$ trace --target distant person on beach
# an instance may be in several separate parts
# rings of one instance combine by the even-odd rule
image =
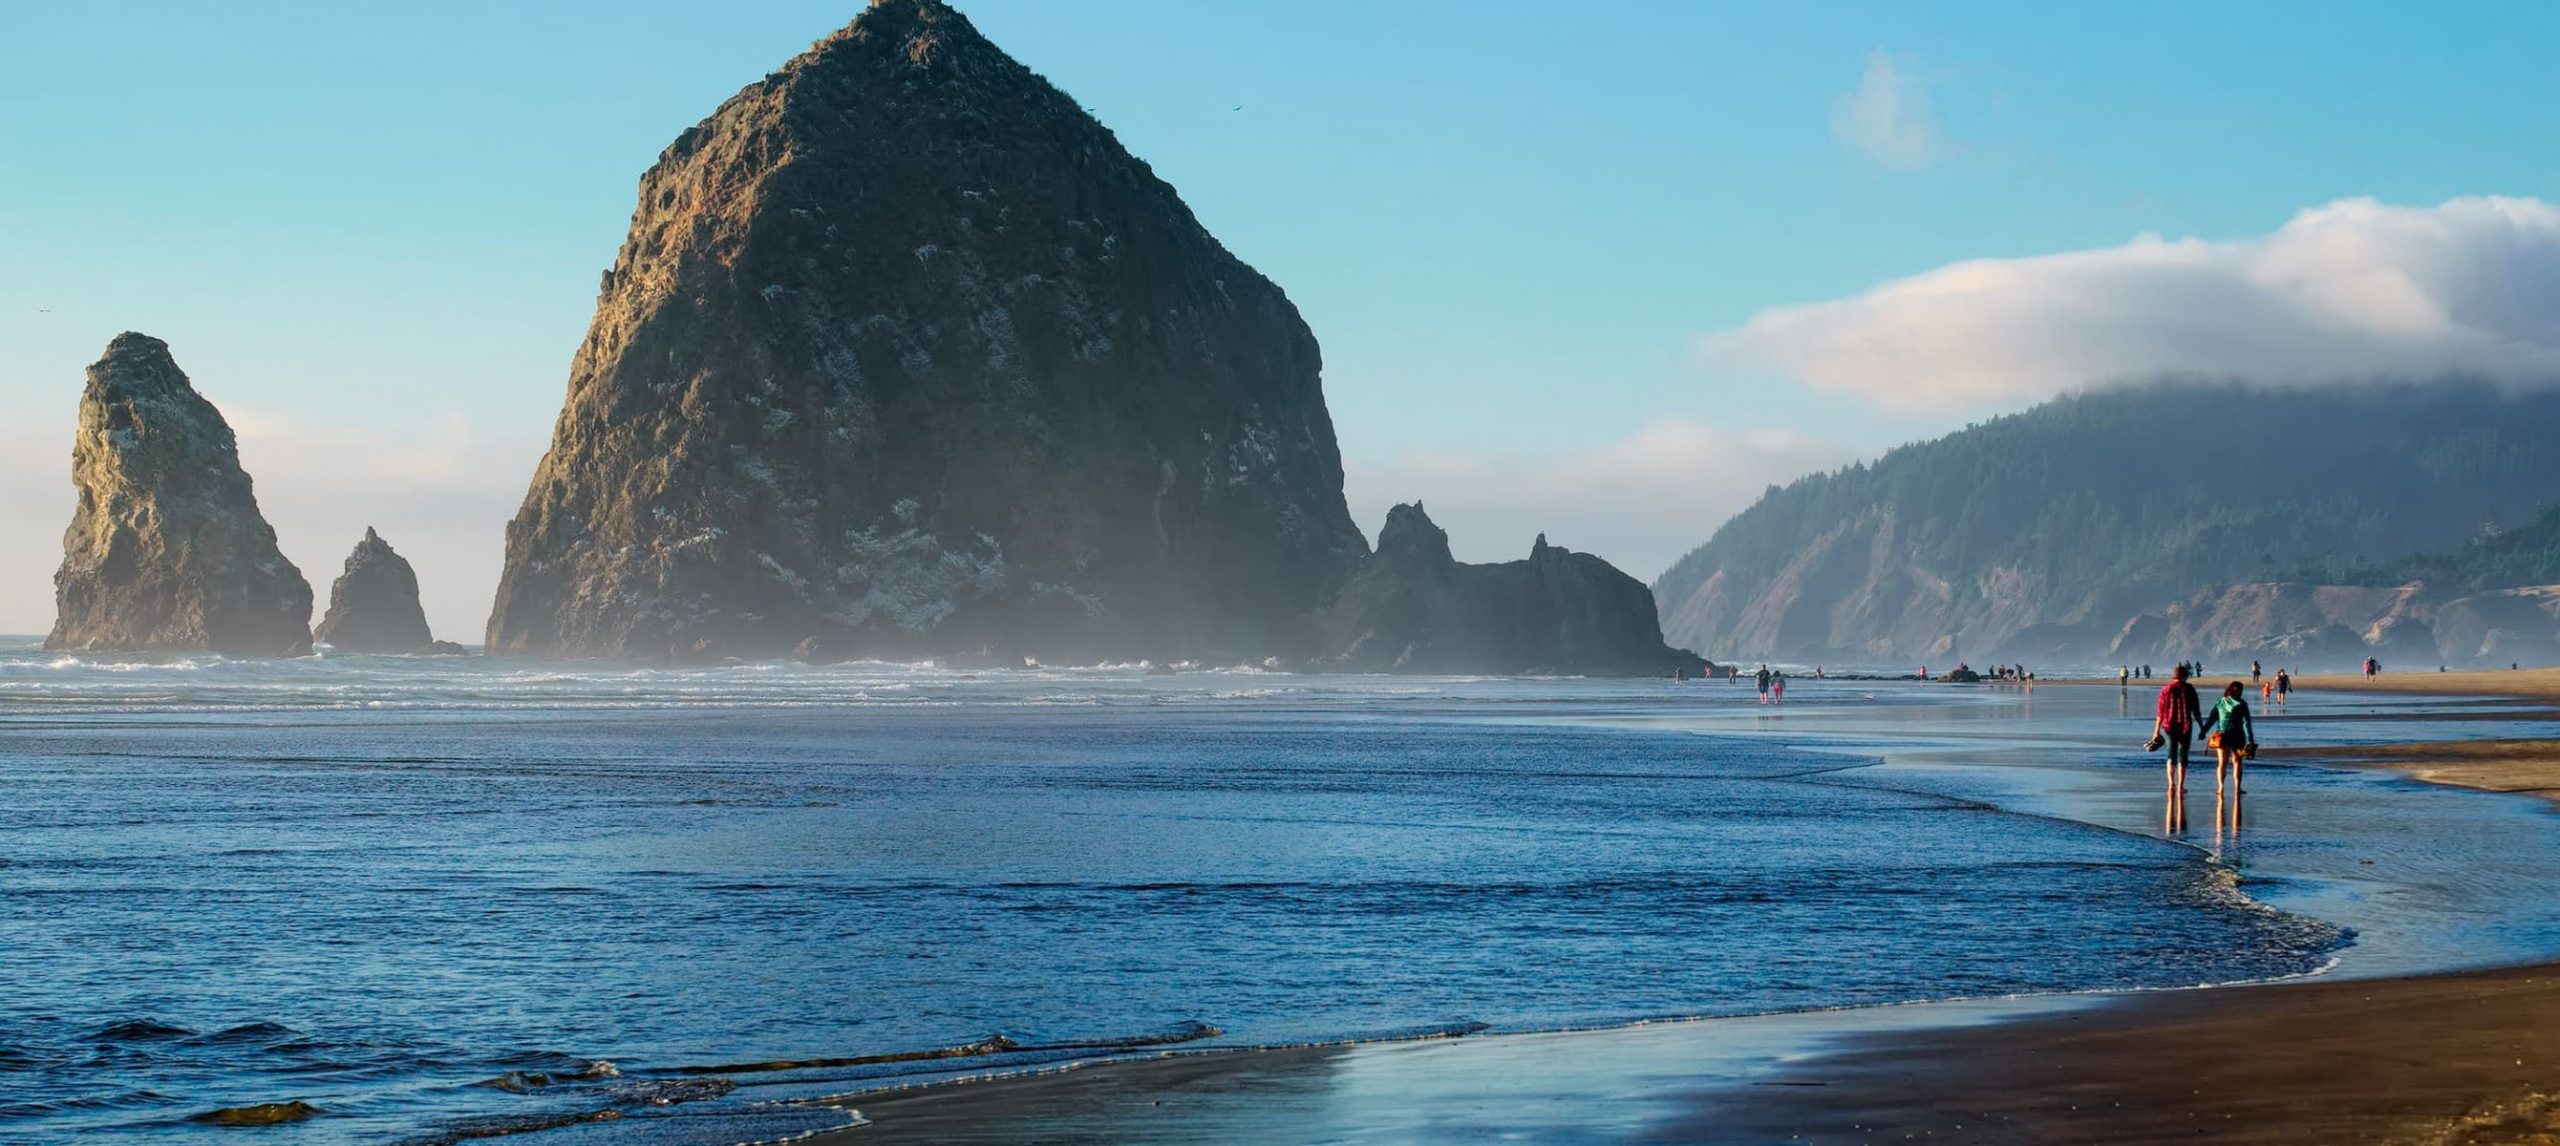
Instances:
[[[2129,687],[2131,676],[2131,670],[2129,666],[2120,666],[2119,675],[2119,681],[2120,687]]]
[[[1772,681],[1772,673],[1765,664],[1759,667],[1755,677],[1756,684],[1760,704],[1768,704]]]
[[[2256,660],[2251,661],[2250,676],[2250,681],[2253,685],[2260,682],[2262,675],[2260,662]]]
[[[2189,684],[2185,666],[2181,664],[2173,669],[2172,679],[2161,691],[2157,700],[2154,732],[2150,743],[2155,750],[2164,749],[2168,785],[2173,799],[2183,796],[2186,785],[2186,769],[2190,756],[2193,736],[2200,717],[2200,702],[2196,690]]]
[[[2242,792],[2241,777],[2243,762],[2256,751],[2253,716],[2246,702],[2242,682],[2233,679],[2227,686],[2215,709],[2204,717],[2202,726],[2208,735],[2208,746],[2215,756],[2217,796],[2223,793],[2225,770],[2229,771],[2230,789],[2234,795]]]
[[[2275,689],[2276,701],[2280,706],[2287,701],[2292,690],[2292,684],[2288,669],[2279,669],[2275,679]]]
[[[2375,658],[2369,657],[2363,661],[2363,673],[2366,679],[2371,680],[2377,676],[2379,671],[2379,663]]]
[[[1786,687],[1786,678],[1782,670],[1773,673],[1770,683],[1770,690],[1773,702],[1782,704]]]

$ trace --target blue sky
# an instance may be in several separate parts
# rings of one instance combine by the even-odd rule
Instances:
[[[1966,260],[2023,260],[2017,292],[2047,291],[2036,256],[2117,250],[2141,234],[2204,240],[2203,272],[2257,282],[2302,260],[2256,247],[2308,210],[2363,197],[2420,215],[2355,216],[2292,245],[2347,253],[2343,279],[2446,261],[2367,241],[2378,226],[2503,250],[2540,241],[2538,214],[2474,242],[2426,212],[2466,196],[2560,199],[2560,81],[2546,61],[2560,9],[2518,5],[1604,4],[956,0],[989,37],[1078,98],[1180,190],[1211,231],[1291,292],[1325,347],[1327,388],[1366,528],[1391,500],[1425,497],[1468,557],[1510,556],[1537,530],[1651,576],[1767,483],[1926,435],[2152,359],[2074,355],[2087,331],[1987,306],[1952,321],[2004,346],[2038,347],[2011,385],[1909,385],[1876,362],[1838,361],[1841,340],[1931,364],[1926,380],[2000,376],[1974,344],[1913,346],[1875,333],[1902,320],[1890,305],[1815,311]],[[158,334],[234,421],[288,552],[322,588],[367,523],[416,557],[439,630],[474,637],[496,575],[499,531],[538,455],[641,173],[674,134],[859,10],[850,3],[41,4],[0,0],[0,450],[0,631],[42,630],[69,496],[65,455],[81,369],[121,329]],[[2091,292],[2102,317],[2130,293],[2104,264]],[[2221,343],[2204,338],[2163,364],[2213,370]],[[2514,260],[2475,256],[2490,268],[2461,282],[2493,294]],[[2155,316],[2161,344],[2188,326]]]

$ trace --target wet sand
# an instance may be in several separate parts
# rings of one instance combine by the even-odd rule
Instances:
[[[1915,1140],[2040,1143],[2202,1141],[2229,1143],[2406,1143],[2448,1146],[2560,1143],[2560,964],[2383,980],[2325,981],[2138,997],[2099,1011],[1971,1029],[1868,1040],[1783,1077],[1792,1090],[1706,1103],[1668,1139],[1852,1143]],[[2560,800],[2560,740],[2489,738],[2272,751],[2264,755],[2385,766],[2427,782]],[[2560,669],[2307,679],[2304,689],[2560,701]]]
[[[1889,1037],[1805,1065],[1777,1080],[1798,1084],[1702,1103],[1691,1119],[1666,1129],[1660,1140],[1854,1143],[1917,1140],[2038,1144],[2190,1141],[2228,1143],[2547,1143],[2560,1129],[2560,968],[2540,968],[2378,981],[2328,981],[2147,996],[2094,1012],[1954,1031]]]
[[[2299,687],[2308,690],[2368,692],[2434,696],[2490,696],[2542,701],[2560,701],[2560,667],[2519,670],[2479,670],[2447,673],[2387,671],[2369,680],[2354,674],[2297,677]]]
[[[2428,782],[2495,792],[2529,793],[2560,801],[2560,740],[2534,739],[2492,739],[2484,740],[2407,743],[2337,748],[2263,750],[2261,755],[2277,759],[2292,757],[2379,764]]]
[[[818,1139],[839,1146],[882,1142],[1425,1141],[1508,1134],[1539,1141],[2112,1143],[2135,1142],[2506,1144],[2560,1143],[2560,964],[2396,979],[2327,980],[2017,1005],[2024,1017],[1953,1006],[1909,1008],[1906,1022],[1806,1017],[1456,1040],[1439,1047],[1339,1047],[1190,1055],[870,1097],[859,1105],[875,1126]],[[2386,766],[2427,782],[2560,799],[2560,739],[2489,739],[2270,751],[2268,756]],[[2305,689],[2560,700],[2560,669],[2517,672],[2386,676],[2369,690],[2361,678],[2307,678]],[[1436,1122],[1315,1126],[1295,1119],[1292,1095],[1342,1087],[1344,1077],[1366,1077],[1376,1112],[1396,1109],[1403,1085]],[[1750,1023],[1833,1022],[1823,1053],[1754,1055]],[[1617,1104],[1628,1116],[1616,1125],[1577,1124],[1574,1119]]]

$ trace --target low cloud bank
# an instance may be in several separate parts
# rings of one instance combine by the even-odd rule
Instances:
[[[1414,453],[1383,463],[1350,462],[1346,467],[1347,496],[1355,519],[1373,534],[1392,504],[1419,500],[1449,535],[1457,557],[1475,563],[1523,558],[1541,531],[1556,545],[1597,554],[1647,582],[1774,484],[1850,462],[1856,454],[1839,444],[1781,432],[1729,432],[1687,422],[1664,422],[1592,451],[1544,454]]]
[[[2163,375],[2201,375],[2290,384],[2369,378],[2470,374],[2523,381],[2560,379],[2560,206],[2530,198],[2464,197],[2425,209],[2351,198],[2303,211],[2271,235],[2228,243],[2143,235],[2122,246],[2025,258],[1970,260],[1884,284],[1854,298],[1764,310],[1738,328],[1706,337],[1702,349],[1719,366],[1777,370],[1816,388],[1855,393],[1897,406],[1925,407],[2038,398],[2095,384]]]

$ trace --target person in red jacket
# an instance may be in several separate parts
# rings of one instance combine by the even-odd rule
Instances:
[[[2195,732],[2200,723],[2200,704],[2198,694],[2188,680],[2188,668],[2183,663],[2175,668],[2172,679],[2161,691],[2158,697],[2152,745],[2166,749],[2166,768],[2170,799],[2174,803],[2181,802],[2185,791],[2186,770]]]

